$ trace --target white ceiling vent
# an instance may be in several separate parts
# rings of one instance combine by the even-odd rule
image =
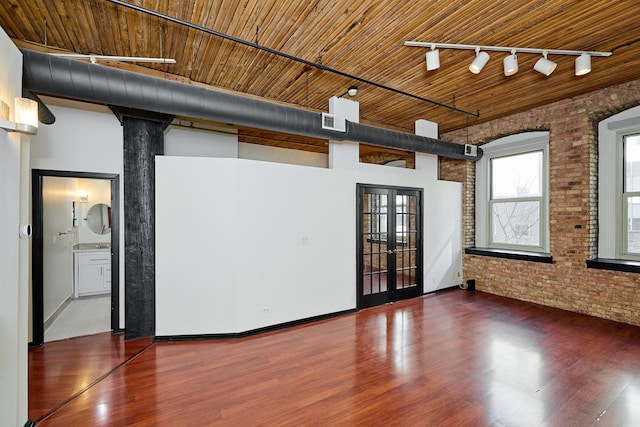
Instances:
[[[334,130],[335,131],[345,132],[346,128],[345,119],[340,117],[334,116],[336,115],[326,113],[322,113],[322,129]]]

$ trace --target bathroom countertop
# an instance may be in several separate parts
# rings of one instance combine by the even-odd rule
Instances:
[[[110,249],[111,247],[110,243],[101,242],[103,243],[81,243],[73,245],[73,251],[75,252],[100,251],[105,251]]]

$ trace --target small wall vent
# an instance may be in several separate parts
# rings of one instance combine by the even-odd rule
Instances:
[[[335,131],[346,132],[346,128],[345,119],[336,116],[332,114],[322,113],[322,129],[334,130]]]

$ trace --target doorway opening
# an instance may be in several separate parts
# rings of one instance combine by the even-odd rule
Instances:
[[[357,188],[357,231],[358,258],[357,267],[357,304],[359,309],[419,296],[423,294],[422,189],[387,187],[359,184]]]
[[[40,345],[45,342],[45,327],[64,321],[64,317],[77,313],[81,316],[96,316],[84,319],[85,324],[97,324],[98,310],[103,310],[103,322],[107,322],[111,331],[119,331],[119,176],[115,174],[40,170],[34,169],[32,173],[32,213],[33,231],[32,256],[32,346]],[[46,341],[65,338],[64,334],[83,335],[92,329],[78,329],[76,334],[71,324],[71,331],[66,332],[57,330],[48,332]]]

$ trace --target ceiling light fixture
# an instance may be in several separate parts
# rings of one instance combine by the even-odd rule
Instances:
[[[426,67],[428,71],[431,71],[439,68],[440,66],[439,55],[439,51],[440,50],[436,49],[435,44],[431,44],[431,50],[426,53]]]
[[[476,56],[475,58],[469,67],[469,69],[472,73],[477,74],[482,70],[490,58],[489,54],[487,52],[481,51],[479,47],[476,50]]]
[[[345,92],[338,96],[341,97],[342,97],[347,94],[352,97],[353,97],[357,94],[358,90],[358,87],[355,85],[351,85]]]
[[[575,76],[581,76],[587,74],[591,71],[591,55],[588,53],[584,53],[576,58],[575,63]]]
[[[609,57],[613,52],[570,50],[529,48],[459,44],[424,42],[410,41],[405,41],[405,46],[430,48],[431,50],[426,53],[427,63],[427,69],[429,71],[439,68],[439,62],[438,49],[464,49],[476,51],[476,57],[469,68],[470,71],[477,74],[488,61],[488,55],[485,51],[495,51],[510,52],[510,55],[503,60],[504,72],[507,76],[515,74],[518,70],[517,63],[517,53],[521,53],[542,54],[544,58],[539,59],[534,69],[548,76],[555,70],[555,63],[547,59],[547,54],[558,55],[568,55],[577,56],[575,63],[575,75],[580,76],[591,72],[591,57]],[[484,62],[481,68],[480,56]]]
[[[506,56],[503,60],[503,67],[505,76],[510,76],[516,74],[518,71],[518,62],[516,52],[517,51],[513,50],[510,55]]]
[[[556,69],[557,65],[556,63],[547,59],[547,52],[543,52],[543,57],[538,59],[534,66],[534,70],[538,71],[546,76],[548,76]]]

